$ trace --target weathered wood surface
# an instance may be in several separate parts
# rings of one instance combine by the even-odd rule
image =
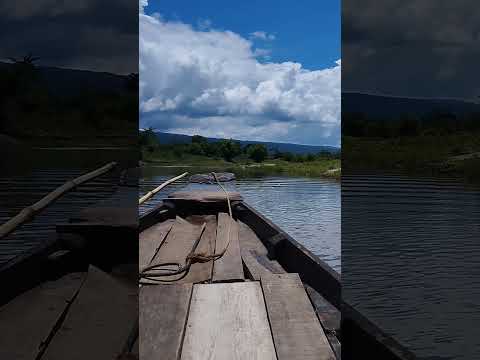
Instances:
[[[119,186],[111,196],[77,212],[70,217],[70,223],[90,223],[99,225],[101,224],[111,226],[136,228],[138,225],[138,210],[137,205],[138,189],[130,187]]]
[[[337,333],[340,329],[341,314],[339,310],[334,307],[320,294],[318,292],[308,285],[304,284],[305,289],[311,301],[329,342],[334,352],[337,359],[341,359],[341,345],[337,337]]]
[[[331,331],[338,331],[340,328],[341,314],[339,310],[332,305],[320,294],[314,289],[308,285],[305,284],[304,286],[317,314],[324,329],[327,329]]]
[[[285,272],[281,266],[275,261],[270,260],[264,255],[257,254],[255,250],[250,250],[242,249],[241,253],[243,263],[244,263],[250,279],[259,281],[262,276],[269,274],[280,274]]]
[[[227,200],[226,195],[223,191],[211,191],[200,190],[196,191],[180,191],[172,193],[167,197],[171,200],[182,200],[204,202],[221,202]],[[240,201],[243,199],[239,192],[227,191],[230,201]]]
[[[175,222],[175,219],[169,219],[164,222],[156,224],[146,229],[139,234],[139,271],[143,270],[147,266],[148,266],[156,254],[162,243]]]
[[[237,221],[239,225],[239,239],[241,250],[253,250],[262,255],[268,255],[268,250],[252,229],[247,225],[241,221]]]
[[[231,219],[229,215],[225,213],[219,213],[218,216],[217,235],[216,240],[216,254],[221,253],[225,248],[228,245],[227,249],[223,256],[214,262],[212,280],[216,282],[219,281],[226,281],[243,280],[244,276],[239,243],[239,233],[238,224],[235,220]],[[230,230],[230,236],[227,235]]]
[[[186,258],[191,251],[196,241],[201,236],[202,227],[191,223],[177,216],[174,225],[151,262],[151,265],[156,265],[168,262],[176,262],[182,265],[186,264]],[[174,275],[170,276],[163,276],[161,280],[171,280],[180,279],[181,275]],[[147,283],[150,282],[146,279],[141,281]]]
[[[199,244],[194,252],[209,255],[213,254],[215,250],[217,223],[215,215],[209,215],[205,216],[191,216],[186,219],[192,223],[200,226],[204,223],[206,223],[206,227],[202,235]],[[192,264],[187,275],[178,282],[180,283],[197,283],[206,281],[212,279],[213,264],[213,260],[206,262],[198,262]]]
[[[275,349],[272,340],[263,298],[259,282],[239,282],[237,283],[207,284],[198,284],[194,286],[181,359],[186,360],[234,360],[238,359],[261,360],[276,360]]]
[[[186,257],[191,251],[196,239],[201,235],[201,226],[192,224],[185,220],[177,216],[175,220],[175,223],[172,228],[167,237],[156,254],[151,263],[152,265],[167,262],[178,262],[185,265]]]
[[[143,286],[140,291],[139,310],[139,349],[140,359],[145,360],[176,360],[179,358],[192,291],[192,284],[176,284],[172,285]]]
[[[42,358],[50,360],[61,360],[65,359],[76,360],[90,359],[94,360],[113,359],[120,355],[129,336],[132,326],[138,316],[138,288],[128,287],[108,274],[90,266],[87,277],[76,298],[71,306],[63,323],[53,338]]]
[[[298,274],[273,274],[264,276],[261,281],[277,355],[279,360],[334,360],[335,357],[316,315],[308,298]]]
[[[0,308],[0,359],[16,359],[21,360],[26,359],[31,360],[36,358],[42,343],[46,341],[60,317],[81,286],[85,273],[73,273],[64,276],[58,280],[45,283],[22,294]]]
[[[247,270],[249,277],[254,280],[259,280],[263,274],[274,273],[284,273],[285,271],[276,260],[270,260],[267,256],[268,250],[250,227],[238,220],[239,228],[239,240],[241,251],[241,256]]]

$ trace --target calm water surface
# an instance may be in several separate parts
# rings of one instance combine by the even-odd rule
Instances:
[[[336,270],[340,271],[340,258],[341,254],[340,235],[340,182],[328,179],[276,176],[241,178],[236,180],[236,188],[243,196],[246,201],[326,262]],[[140,184],[140,192],[143,194],[174,175],[180,173],[180,171],[166,173],[164,168],[150,168],[144,169]],[[153,199],[140,208],[140,213],[155,206],[157,202],[172,192],[184,187],[187,180],[183,180],[168,187]]]
[[[480,188],[446,179],[421,179],[402,176],[344,176],[342,180],[342,268],[343,296],[369,318],[422,358],[429,359],[480,359],[480,350],[477,330],[480,323],[480,219]]]
[[[65,182],[104,165],[112,160],[121,161],[128,161],[121,158],[128,158],[116,151],[48,151],[32,153],[26,153],[21,162],[2,166],[0,173],[0,223],[4,223],[24,208],[31,205]],[[82,185],[62,196],[36,216],[33,220],[23,224],[12,233],[0,240],[0,268],[24,253],[30,251],[39,246],[49,238],[55,235],[55,225],[66,221],[78,211],[101,200],[105,200],[115,192],[118,181],[118,171],[114,170]]]

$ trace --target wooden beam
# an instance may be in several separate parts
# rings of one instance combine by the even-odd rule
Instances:
[[[139,234],[139,271],[142,271],[145,267],[149,265],[156,254],[167,235],[175,222],[173,219],[169,219],[164,222],[156,224],[146,229]]]
[[[298,274],[272,274],[263,276],[261,281],[277,355],[279,360],[335,360],[335,356],[332,350],[309,300],[305,291],[302,283]]]
[[[186,262],[186,258],[192,249],[196,240],[201,236],[202,226],[193,224],[177,216],[175,223],[155,256],[151,262],[151,266],[169,262],[177,262],[184,266]],[[180,274],[170,276],[162,276],[161,280],[173,280],[181,278]],[[142,279],[142,283],[146,283],[151,282],[147,279]]]
[[[206,284],[194,285],[193,293],[182,352],[181,360],[242,360],[246,359],[253,360],[276,360],[275,351],[272,339],[260,285],[258,282],[242,282],[238,283]]]
[[[219,213],[216,240],[216,253],[221,253],[227,245],[227,250],[221,258],[217,259],[214,263],[212,280],[215,282],[224,281],[244,280],[244,276],[240,250],[238,224],[235,220],[231,219],[229,215],[225,213]]]
[[[278,262],[270,260],[264,255],[257,254],[254,250],[250,250],[242,249],[242,260],[245,265],[249,275],[250,279],[259,281],[263,275],[285,273],[285,272],[278,263]]]
[[[74,179],[66,182],[61,186],[57,188],[32,205],[24,209],[15,216],[2,225],[0,225],[0,238],[4,237],[26,221],[32,218],[36,214],[52,203],[58,198],[67,192],[79,185],[95,178],[113,169],[118,164],[115,162],[111,162],[104,166]]]
[[[56,333],[41,359],[56,360],[68,359],[73,360],[96,359],[114,359],[121,354],[134,324],[138,316],[138,286],[130,287],[106,273],[90,265],[87,277],[76,298],[69,310],[62,325]]]
[[[139,200],[138,204],[140,205],[148,200],[165,187],[170,184],[182,178],[188,174],[188,172],[186,172],[169,180],[163,183],[156,188],[150,191],[146,194],[142,196]]]
[[[200,226],[204,223],[206,223],[206,227],[196,248],[195,252],[209,255],[214,253],[215,249],[216,235],[217,223],[215,215],[208,215],[204,216],[191,216],[186,219],[192,223]],[[213,260],[206,262],[198,262],[192,264],[188,273],[185,277],[178,281],[180,283],[197,283],[206,281],[212,279],[213,264]]]
[[[178,360],[181,349],[192,291],[192,284],[176,284],[172,285],[165,285],[145,286],[140,289],[139,310],[139,349],[140,359],[145,360]]]
[[[44,283],[22,294],[0,308],[0,325],[1,329],[0,344],[0,359],[35,359],[41,348],[41,344],[46,342],[70,302],[74,298],[84,279],[85,273],[71,273],[55,281]]]

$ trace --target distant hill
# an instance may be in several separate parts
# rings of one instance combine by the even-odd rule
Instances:
[[[435,111],[448,112],[458,115],[474,112],[480,112],[480,104],[460,100],[444,99],[420,99],[382,96],[357,93],[344,92],[342,95],[342,112],[359,112],[367,114],[371,117],[382,117],[395,118],[404,114],[417,115],[424,115]]]
[[[328,151],[334,153],[341,151],[339,148],[331,146],[315,146],[305,145],[286,143],[266,142],[258,141],[250,141],[236,140],[244,146],[249,144],[253,144],[257,143],[264,144],[267,148],[270,153],[276,150],[283,152],[289,152],[297,154],[316,153],[323,151]],[[160,132],[156,132],[158,138],[161,144],[172,144],[191,143],[192,136],[185,135]],[[213,142],[221,141],[223,139],[213,138],[207,138],[208,141]]]
[[[44,83],[52,95],[63,97],[64,96],[74,96],[81,92],[94,90],[96,92],[123,93],[127,92],[126,83],[129,78],[125,75],[119,75],[111,73],[80,70],[52,67],[46,67],[38,66],[37,69],[40,81]],[[0,62],[0,69],[7,69],[14,65],[10,63]]]

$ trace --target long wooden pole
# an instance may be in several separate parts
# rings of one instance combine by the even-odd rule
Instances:
[[[99,176],[109,171],[118,164],[115,162],[111,162],[104,166],[67,182],[60,186],[32,205],[25,208],[12,218],[2,225],[0,227],[0,239],[14,230],[20,225],[34,216],[34,215],[53,202],[59,197],[70,190],[83,183]]]
[[[168,185],[181,178],[182,178],[188,174],[188,172],[186,172],[165,182],[156,188],[150,191],[143,196],[139,199],[139,205],[140,205],[149,199],[161,190]]]

